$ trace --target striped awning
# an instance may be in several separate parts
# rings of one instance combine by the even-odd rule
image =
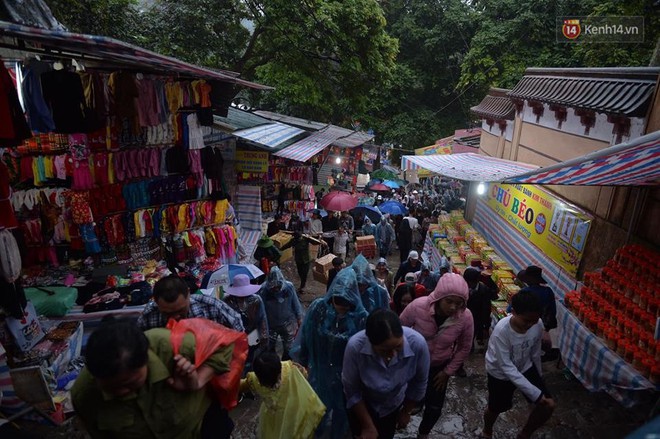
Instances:
[[[274,154],[276,156],[301,162],[305,162],[320,152],[325,148],[333,143],[338,137],[337,133],[330,130],[325,129],[314,133],[307,137],[281,150]]]
[[[276,148],[283,143],[305,132],[302,129],[279,123],[271,123],[241,130],[233,132],[232,134],[243,139],[271,148]]]
[[[416,156],[407,155],[402,157],[402,169],[409,170],[423,168],[435,173],[460,180],[485,182],[496,181],[501,181],[537,168],[537,166],[471,153],[463,154]]]
[[[654,185],[660,184],[660,130],[656,132],[640,137],[632,141],[597,151],[581,157],[523,174],[508,178],[506,183],[569,185],[597,185],[601,186]]]

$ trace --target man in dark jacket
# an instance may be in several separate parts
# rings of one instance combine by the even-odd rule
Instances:
[[[498,289],[496,284],[488,276],[489,286],[481,281],[482,276],[480,270],[474,267],[468,267],[464,272],[463,276],[469,287],[469,297],[467,303],[467,308],[471,311],[474,322],[474,329],[475,337],[478,343],[483,343],[487,335],[491,322],[491,301],[497,299],[498,295]]]
[[[409,251],[407,260],[401,264],[393,279],[394,285],[398,284],[399,280],[403,279],[407,273],[415,273],[421,270],[421,263],[419,260],[419,253],[414,250]]]

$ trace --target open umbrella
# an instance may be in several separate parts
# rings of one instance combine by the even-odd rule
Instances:
[[[399,177],[398,176],[398,175],[393,172],[385,170],[386,169],[379,169],[377,170],[372,172],[371,174],[372,180],[373,178],[386,179],[393,180]]]
[[[378,209],[382,212],[394,215],[403,215],[407,213],[406,207],[401,203],[396,201],[390,200],[378,205]]]
[[[219,286],[225,287],[230,285],[234,277],[238,274],[246,274],[250,279],[254,279],[264,274],[262,270],[252,264],[225,264],[217,270],[207,273],[202,280],[201,287],[203,289],[213,288]]]
[[[347,211],[357,206],[358,200],[357,198],[348,193],[340,191],[332,191],[324,196],[321,200],[319,204],[329,211]]]
[[[387,186],[392,189],[397,189],[401,187],[401,186],[398,182],[391,180],[386,180],[382,183],[386,186]]]
[[[381,183],[377,183],[379,184],[372,185],[365,189],[368,190],[376,192],[391,192],[391,188]]]
[[[350,213],[359,216],[366,216],[374,223],[378,223],[382,216],[381,212],[377,208],[370,206],[364,205],[360,205],[350,210]]]

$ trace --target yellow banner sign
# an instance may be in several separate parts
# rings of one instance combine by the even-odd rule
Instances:
[[[568,204],[537,186],[531,185],[509,185],[491,183],[487,195],[487,204],[497,213],[555,262],[575,277],[583,254],[587,237],[593,217],[574,206]]]
[[[268,171],[269,152],[253,151],[236,151],[235,158],[235,168],[237,172],[256,173],[267,173]]]
[[[452,150],[451,143],[441,143],[421,148],[415,149],[415,155],[428,155],[447,154],[451,154]],[[433,174],[432,172],[426,169],[418,169],[418,177],[427,177]]]

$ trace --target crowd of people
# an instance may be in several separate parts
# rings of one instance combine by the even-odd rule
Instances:
[[[465,376],[463,363],[478,344],[485,348],[488,394],[481,438],[491,438],[498,415],[512,408],[512,395],[517,388],[533,406],[526,424],[520,430],[517,438],[526,439],[551,416],[555,403],[541,376],[541,359],[547,340],[547,331],[556,326],[554,300],[539,267],[531,266],[517,275],[526,286],[511,300],[511,314],[491,328],[490,301],[497,297],[497,287],[486,271],[472,266],[459,275],[445,258],[439,267],[432,267],[420,257],[420,244],[413,239],[398,240],[402,263],[395,270],[390,268],[387,257],[404,221],[411,231],[423,228],[427,217],[415,218],[416,209],[426,209],[413,190],[406,201],[412,210],[398,222],[385,216],[376,224],[341,214],[332,218],[338,228],[329,234],[316,211],[309,222],[315,236],[296,230],[291,244],[302,287],[297,289],[274,262],[259,285],[243,274],[235,275],[222,300],[203,294],[177,273],[158,281],[154,288],[154,298],[137,322],[107,321],[89,337],[86,354],[86,367],[72,390],[74,408],[93,438],[123,437],[229,438],[234,425],[229,412],[245,394],[258,395],[261,401],[257,431],[258,438],[302,438],[319,437],[392,438],[396,430],[407,426],[413,413],[422,412],[417,438],[427,438],[442,414],[448,384],[452,376]],[[333,239],[334,258],[325,294],[303,309],[299,296],[309,269],[309,240],[322,236]],[[380,251],[372,264],[360,253],[349,262],[349,242],[341,238],[348,229],[376,236]],[[264,259],[275,253],[266,236],[261,247]]]

